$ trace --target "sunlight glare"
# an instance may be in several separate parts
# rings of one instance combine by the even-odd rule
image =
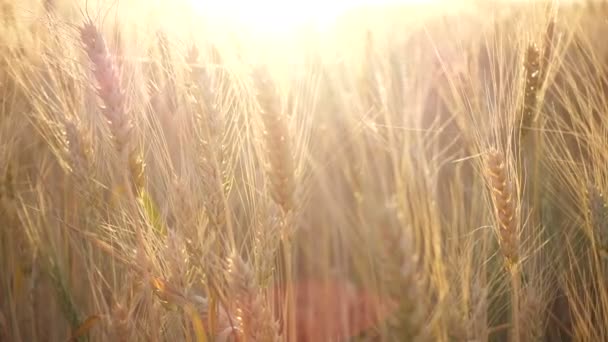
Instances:
[[[379,6],[395,4],[427,4],[436,3],[442,0],[191,0],[196,10],[208,18],[226,24],[235,24],[244,27],[249,30],[259,31],[266,34],[286,32],[303,26],[312,27],[316,29],[323,29],[330,25],[342,14],[351,9],[366,6]]]

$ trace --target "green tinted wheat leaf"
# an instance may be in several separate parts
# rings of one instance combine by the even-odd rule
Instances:
[[[161,236],[166,236],[167,230],[157,205],[147,191],[142,191],[140,194],[139,201],[144,213],[146,221],[150,224],[156,233]]]

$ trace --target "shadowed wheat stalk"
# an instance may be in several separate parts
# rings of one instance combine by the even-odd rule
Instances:
[[[522,138],[531,129],[533,124],[536,120],[536,113],[539,89],[541,85],[541,57],[539,49],[535,43],[531,43],[526,50],[524,63],[525,69],[525,77],[524,100],[521,116],[521,122]]]

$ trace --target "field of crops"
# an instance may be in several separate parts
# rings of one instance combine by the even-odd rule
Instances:
[[[608,341],[608,129],[608,2],[417,1],[405,4],[347,6],[348,1],[304,2],[290,5],[261,1],[209,8],[202,0],[48,0],[0,1],[0,341],[236,341],[240,342],[393,341]]]

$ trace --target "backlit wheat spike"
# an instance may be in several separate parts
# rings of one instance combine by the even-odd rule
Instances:
[[[199,53],[194,45],[188,52],[186,60],[190,68],[190,75],[192,82],[191,96],[199,110],[196,115],[197,125],[202,129],[200,142],[201,152],[201,165],[203,177],[203,182],[206,191],[205,206],[209,220],[216,227],[223,227],[226,223],[225,186],[228,182],[226,166],[226,149],[223,141],[225,133],[224,118],[219,106],[219,100],[217,92],[219,83],[213,76],[208,69],[197,65]]]
[[[264,127],[264,133],[266,148],[266,154],[269,161],[270,167],[268,174],[272,187],[271,191],[274,201],[287,213],[293,209],[295,184],[294,175],[294,164],[290,141],[290,137],[286,117],[281,111],[278,95],[275,87],[266,73],[261,70],[257,70],[255,76],[257,95],[257,99],[260,106],[262,120]]]
[[[234,315],[236,319],[236,328],[244,341],[279,341],[278,324],[274,319],[272,313],[258,292],[253,273],[251,269],[237,254],[233,253],[227,260],[227,277],[228,285],[234,299]]]
[[[221,79],[211,73],[209,67],[203,67],[198,64],[199,52],[195,45],[187,52],[186,61],[190,69],[191,86],[193,91],[193,96],[198,105],[201,106],[202,112],[196,114],[200,124],[204,124],[208,132],[205,132],[208,136],[215,144],[220,145],[224,127],[223,116],[219,107],[218,91],[220,88]]]
[[[508,176],[508,172],[505,158],[502,152],[497,150],[493,150],[488,153],[485,164],[488,183],[491,191],[495,215],[498,226],[499,239],[502,252],[509,264],[513,264],[517,262],[518,258],[518,240],[515,191],[511,181]]]
[[[92,22],[88,20],[80,30],[81,39],[85,46],[87,54],[93,65],[93,72],[98,85],[97,92],[103,103],[102,111],[109,124],[111,132],[115,140],[117,151],[127,159],[129,176],[133,192],[137,194],[142,191],[144,184],[144,171],[145,165],[142,157],[132,145],[133,141],[132,134],[133,125],[125,107],[125,96],[120,84],[120,80],[116,65],[109,52],[105,42],[100,32]]]
[[[120,85],[120,81],[116,66],[108,50],[105,42],[101,34],[92,22],[86,22],[80,30],[82,40],[85,46],[87,54],[93,65],[93,73],[98,85],[98,94],[103,103],[103,113],[109,123],[111,131],[115,139],[118,151],[122,151],[128,144],[131,136],[132,124],[131,120],[125,110],[125,97]]]

